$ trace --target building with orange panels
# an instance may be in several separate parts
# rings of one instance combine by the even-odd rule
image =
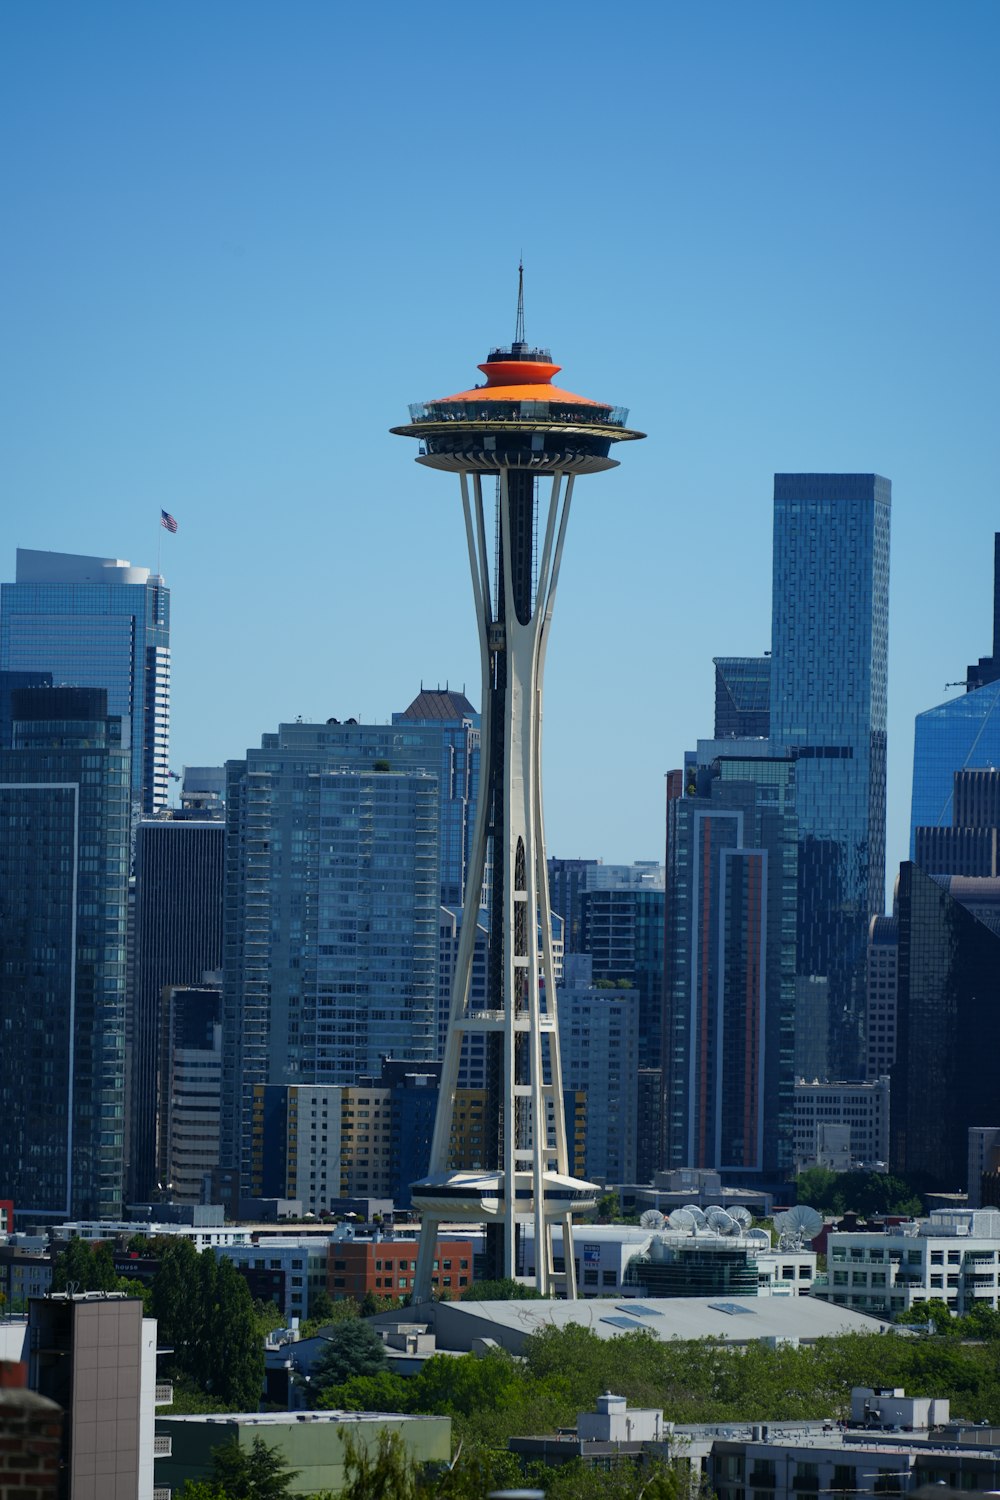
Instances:
[[[328,1255],[327,1289],[334,1300],[350,1297],[361,1300],[368,1291],[377,1295],[406,1297],[413,1293],[417,1266],[418,1239],[336,1240],[330,1244]],[[438,1240],[433,1256],[432,1283],[435,1292],[456,1299],[473,1281],[473,1250],[471,1241],[466,1239]]]

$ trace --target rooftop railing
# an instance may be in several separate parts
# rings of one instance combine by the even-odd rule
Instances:
[[[572,424],[602,425],[624,428],[628,422],[629,408],[523,400],[518,402],[491,401],[480,404],[473,401],[463,402],[414,403],[409,406],[410,422],[448,422],[452,421],[500,423],[507,422],[543,421]]]

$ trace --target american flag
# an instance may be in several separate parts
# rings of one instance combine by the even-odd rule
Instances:
[[[178,524],[175,518],[165,510],[161,510],[161,525],[171,533],[176,533],[178,529]]]

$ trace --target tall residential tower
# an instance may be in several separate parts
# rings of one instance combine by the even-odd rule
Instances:
[[[486,1010],[473,1010],[468,1004],[477,924],[463,923],[452,994],[451,1015],[428,1178],[414,1186],[413,1201],[424,1217],[415,1298],[429,1298],[437,1226],[442,1219],[487,1221],[487,1276],[514,1276],[519,1227],[533,1224],[536,1286],[544,1295],[554,1288],[553,1223],[562,1224],[565,1244],[571,1234],[571,1211],[592,1205],[595,1189],[569,1174],[558,1041],[549,897],[541,800],[541,696],[545,654],[575,477],[612,468],[611,443],[642,436],[626,428],[627,412],[560,390],[551,383],[558,370],[547,350],[529,347],[524,338],[523,300],[519,298],[516,337],[510,347],[494,348],[481,368],[486,384],[409,410],[412,422],[393,431],[420,441],[418,463],[459,475],[478,627],[482,670],[481,785],[466,887],[465,911],[477,909],[488,855],[492,858]],[[479,1172],[451,1171],[449,1151],[463,1035],[480,1032],[487,1042],[487,1153]],[[576,1295],[573,1257],[564,1249],[566,1293]],[[487,519],[489,492],[495,500],[494,515]]]

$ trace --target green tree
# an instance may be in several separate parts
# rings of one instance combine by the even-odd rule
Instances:
[[[319,1409],[405,1413],[411,1410],[414,1380],[400,1376],[386,1368],[374,1374],[351,1376],[343,1384],[326,1386],[316,1399],[315,1404]]]
[[[211,1333],[203,1348],[204,1367],[212,1389],[227,1403],[242,1411],[256,1411],[260,1405],[264,1376],[264,1350],[248,1285],[231,1260],[223,1257],[217,1261],[213,1285],[214,1301],[211,1311]],[[200,1259],[215,1258],[211,1251],[206,1250]]]
[[[211,1480],[224,1500],[284,1500],[289,1495],[291,1482],[296,1478],[299,1471],[291,1469],[278,1449],[267,1444],[256,1434],[249,1449],[244,1448],[234,1439],[214,1449],[212,1453],[212,1473]]]
[[[405,1305],[403,1299],[389,1295],[380,1295],[370,1290],[364,1294],[359,1307],[359,1315],[365,1318],[370,1317],[382,1312],[394,1310]]]
[[[70,1239],[65,1249],[58,1253],[53,1264],[52,1291],[65,1291],[68,1285],[73,1284],[78,1292],[119,1290],[119,1279],[115,1270],[111,1248],[106,1242],[92,1244],[78,1238]]]
[[[164,1243],[152,1289],[152,1312],[159,1322],[159,1337],[174,1350],[169,1373],[210,1397],[215,1409],[255,1410],[259,1408],[264,1372],[263,1341],[248,1286],[230,1259],[218,1258],[210,1248],[199,1255],[188,1239],[177,1236]]]
[[[340,1491],[341,1500],[418,1500],[419,1488],[417,1469],[398,1434],[383,1430],[374,1449],[370,1450],[356,1443],[349,1436],[345,1443],[345,1482]]]
[[[842,1214],[847,1206],[840,1185],[840,1175],[829,1169],[817,1166],[805,1169],[795,1180],[796,1202],[814,1207],[821,1213]]]
[[[327,1346],[314,1365],[309,1386],[311,1404],[316,1405],[323,1393],[331,1387],[339,1387],[352,1377],[376,1375],[387,1367],[385,1348],[377,1333],[366,1323],[360,1320],[352,1320],[339,1325],[328,1337]]]
[[[596,1217],[599,1222],[611,1222],[621,1219],[621,1205],[619,1195],[614,1191],[601,1194],[596,1201]]]
[[[316,1322],[333,1321],[337,1313],[337,1305],[325,1289],[321,1288],[314,1293],[310,1299],[309,1310],[309,1319]]]
[[[534,1287],[512,1278],[503,1278],[494,1280],[484,1280],[473,1283],[461,1293],[460,1300],[477,1301],[543,1300],[540,1292]]]

